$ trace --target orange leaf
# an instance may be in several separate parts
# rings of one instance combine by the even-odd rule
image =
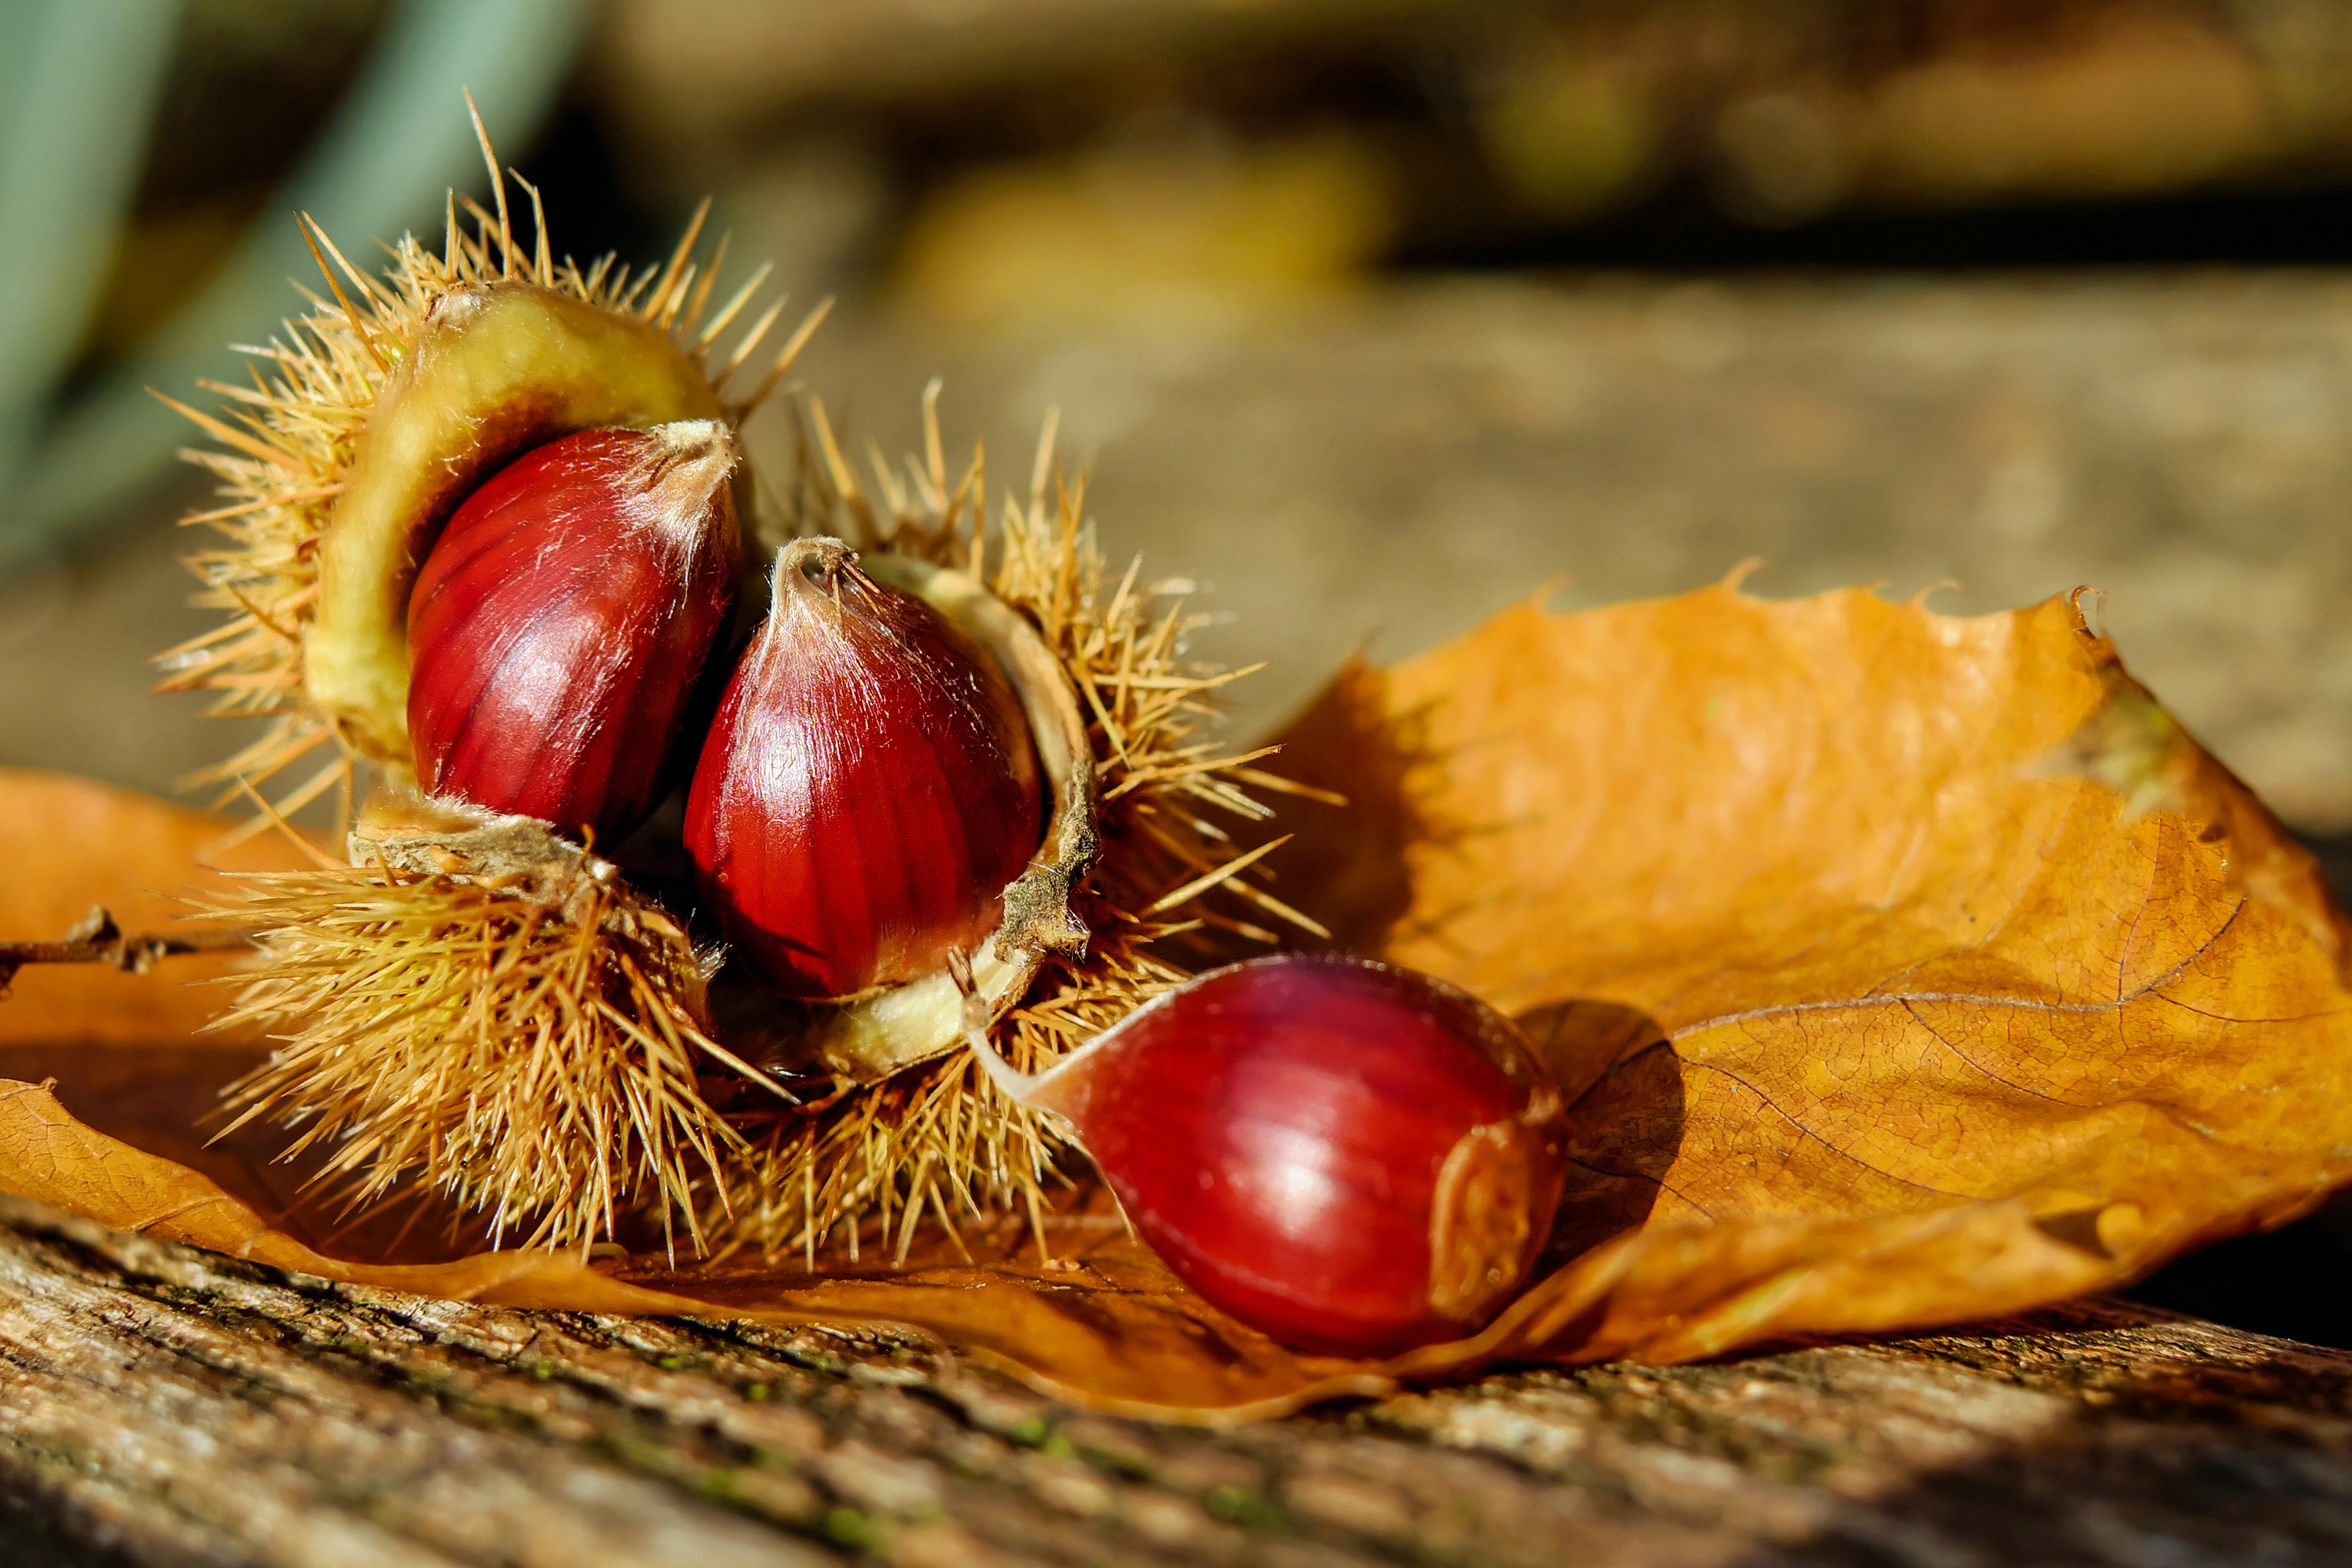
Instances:
[[[288,868],[306,863],[297,848],[273,835],[252,839],[217,857],[207,852],[228,830],[225,823],[69,774],[0,768],[0,941],[58,941],[98,905],[107,908],[126,934],[167,936],[190,910],[186,897],[225,893],[231,886],[221,871]],[[225,995],[216,988],[171,984],[96,965],[35,965],[17,973],[0,1008],[0,1044],[184,1040],[218,1011]],[[233,973],[236,960],[226,953],[169,960],[169,973],[182,980]],[[225,1045],[251,1045],[251,1037],[204,1037]]]
[[[1289,732],[1284,771],[1356,803],[1286,813],[1285,900],[1346,923],[1341,941],[1454,978],[1523,1016],[1576,1100],[1576,1164],[1549,1276],[1479,1337],[1370,1365],[1296,1355],[1213,1312],[1101,1216],[1070,1215],[1055,1231],[1065,1267],[1024,1263],[971,1236],[977,1258],[818,1278],[782,1267],[588,1267],[571,1255],[469,1252],[416,1216],[378,1215],[343,1232],[254,1129],[206,1149],[188,1129],[251,1051],[186,1048],[181,1013],[113,984],[78,994],[31,1020],[0,1009],[0,1070],[58,1086],[0,1085],[0,1185],[100,1219],[329,1277],[514,1305],[908,1325],[1087,1405],[1177,1418],[1235,1420],[1509,1359],[1693,1358],[1794,1332],[1891,1330],[2003,1311],[2119,1282],[2193,1242],[2292,1216],[2352,1173],[2352,1006],[2341,969],[2347,928],[2310,863],[2240,784],[2186,737],[2063,601],[1966,621],[1851,592],[1771,605],[1726,587],[1566,617],[1526,607],[1395,671],[1349,670]],[[0,906],[1,935],[43,935],[123,886],[179,886],[202,819],[71,780],[0,775],[0,850],[31,871]],[[78,810],[70,851],[54,824]]]
[[[2124,1282],[2187,1245],[2293,1216],[2352,1173],[2352,1004],[2342,975],[2346,925],[2311,862],[2236,779],[2194,745],[2063,599],[2009,615],[1955,620],[1853,591],[1775,605],[1723,587],[1564,617],[1528,605],[1391,673],[1352,670],[1297,726],[1282,763],[1297,778],[1355,792],[1364,808],[1310,821],[1286,868],[1286,893],[1311,909],[1354,912],[1343,940],[1466,984],[1551,1036],[1554,1065],[1582,1097],[1564,1239],[1608,1243],[1539,1286],[1490,1334],[1498,1351],[1689,1359],[1789,1332],[1896,1329],[1989,1314]]]

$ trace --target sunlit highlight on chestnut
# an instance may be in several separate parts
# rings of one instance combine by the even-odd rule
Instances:
[[[874,581],[837,540],[801,540],[779,553],[771,616],[736,668],[701,754],[688,796],[685,840],[703,891],[730,943],[782,993],[809,999],[848,997],[930,975],[997,928],[1005,887],[1026,868],[1043,836],[1045,804],[1035,752],[1018,698],[996,661],[919,598]]]
[[[411,671],[407,714],[418,779],[427,792],[593,833],[607,845],[626,836],[659,801],[691,695],[730,609],[740,544],[727,479],[737,462],[734,437],[721,423],[691,420],[644,431],[585,430],[530,450],[485,482],[455,511],[421,570],[407,612]]]
[[[1144,1239],[1196,1290],[1232,1316],[1296,1347],[1345,1355],[1380,1355],[1475,1331],[1520,1288],[1548,1232],[1563,1183],[1565,1113],[1558,1089],[1513,1024],[1466,993],[1415,972],[1345,958],[1286,954],[1206,973],[1146,1005],[1048,1073],[1018,1074],[986,1042],[982,1020],[967,1015],[967,1034],[988,1073],[1017,1101],[1066,1117]]]

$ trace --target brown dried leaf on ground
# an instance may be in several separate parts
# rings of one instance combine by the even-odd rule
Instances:
[[[299,848],[273,834],[212,853],[229,824],[62,773],[0,769],[0,942],[52,942],[61,939],[97,907],[108,909],[123,932],[137,935],[173,934],[192,894],[218,897],[233,886],[222,870],[285,869],[308,863]],[[26,967],[5,986],[6,1005],[0,1006],[0,1044],[184,1040],[222,1008],[226,994],[88,964]],[[225,953],[173,959],[165,967],[174,979],[231,973],[237,960]],[[254,1036],[206,1036],[216,1044],[250,1046]]]
[[[407,1222],[341,1231],[257,1145],[197,1147],[174,1121],[197,1117],[251,1053],[189,1051],[169,1012],[109,989],[7,1028],[0,1071],[25,1080],[0,1095],[0,1188],[308,1273],[520,1305],[908,1325],[1088,1404],[1144,1414],[1229,1420],[1512,1358],[1699,1357],[1790,1333],[1897,1329],[2003,1311],[2116,1283],[2187,1245],[2294,1215],[2352,1173],[2352,1003],[2343,977],[2346,926],[2309,862],[2236,781],[2194,746],[2063,601],[1967,621],[1852,592],[1772,605],[1729,587],[1565,617],[1526,607],[1394,671],[1350,670],[1290,731],[1286,772],[1351,795],[1351,808],[1300,807],[1283,896],[1354,922],[1342,940],[1467,984],[1526,1019],[1578,1100],[1577,1163],[1548,1277],[1479,1338],[1370,1366],[1295,1355],[1213,1313],[1100,1216],[1075,1215],[1055,1228],[1065,1267],[1044,1268],[971,1234],[971,1264],[944,1244],[908,1270],[818,1278],[781,1267],[587,1267],[567,1254],[467,1253],[463,1237]],[[0,837],[37,882],[0,903],[10,926],[134,886],[182,883],[196,820],[124,795],[81,825],[76,853],[39,850],[21,826],[95,786],[16,776]],[[110,1042],[110,1051],[40,1049],[67,1038]]]
[[[1348,941],[1466,984],[1553,1036],[1556,1064],[1583,1097],[1564,1243],[1596,1244],[1488,1331],[1496,1352],[1695,1358],[1787,1332],[1891,1329],[1992,1313],[2120,1282],[2187,1245],[2290,1216],[2352,1174],[2352,1003],[2343,981],[2346,925],[2311,863],[2238,781],[2193,744],[2063,599],[2006,615],[1956,620],[1854,591],[1768,604],[1729,586],[1565,617],[1525,606],[1394,672],[1350,671],[1295,729],[1291,776],[1354,789],[1366,808],[1316,822],[1287,864],[1286,897],[1359,915]]]

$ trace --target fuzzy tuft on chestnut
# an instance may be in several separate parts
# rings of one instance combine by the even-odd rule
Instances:
[[[1565,1177],[1565,1108],[1557,1086],[1515,1025],[1467,993],[1416,972],[1360,959],[1289,954],[1256,959],[1203,973],[1154,998],[1045,1073],[1019,1074],[990,1045],[977,1006],[967,1016],[967,1040],[991,1079],[1015,1101],[1066,1119],[1140,1235],[1187,1283],[1230,1315],[1297,1348],[1371,1357],[1475,1331],[1521,1287],[1547,1236]]]

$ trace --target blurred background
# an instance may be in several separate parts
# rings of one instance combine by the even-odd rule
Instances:
[[[1197,579],[1221,619],[1195,642],[1203,658],[1272,664],[1236,690],[1240,727],[1270,728],[1352,649],[1403,658],[1549,584],[1564,605],[1685,590],[1761,556],[1752,590],[1779,596],[1864,581],[1954,612],[2003,609],[2092,582],[2132,667],[2342,871],[2352,858],[2352,5],[2341,0],[13,0],[0,10],[0,763],[66,767],[156,791],[230,749],[189,700],[149,699],[143,656],[200,630],[171,520],[205,493],[172,455],[189,433],[145,393],[239,374],[226,343],[266,339],[311,268],[290,215],[311,211],[356,258],[371,238],[436,228],[445,188],[487,189],[459,93],[470,87],[502,155],[542,187],[559,251],[652,257],[708,194],[738,258],[771,258],[800,300],[842,300],[802,369],[862,446],[909,447],[924,382],[940,374],[950,446],[984,437],[1001,479],[1021,474],[1050,407],[1114,554]],[[2149,1298],[2271,1331],[2351,1345],[2352,1211],[2338,1207],[2278,1236],[2231,1244],[2152,1280]],[[788,431],[772,411],[747,432],[756,458],[782,462]]]

